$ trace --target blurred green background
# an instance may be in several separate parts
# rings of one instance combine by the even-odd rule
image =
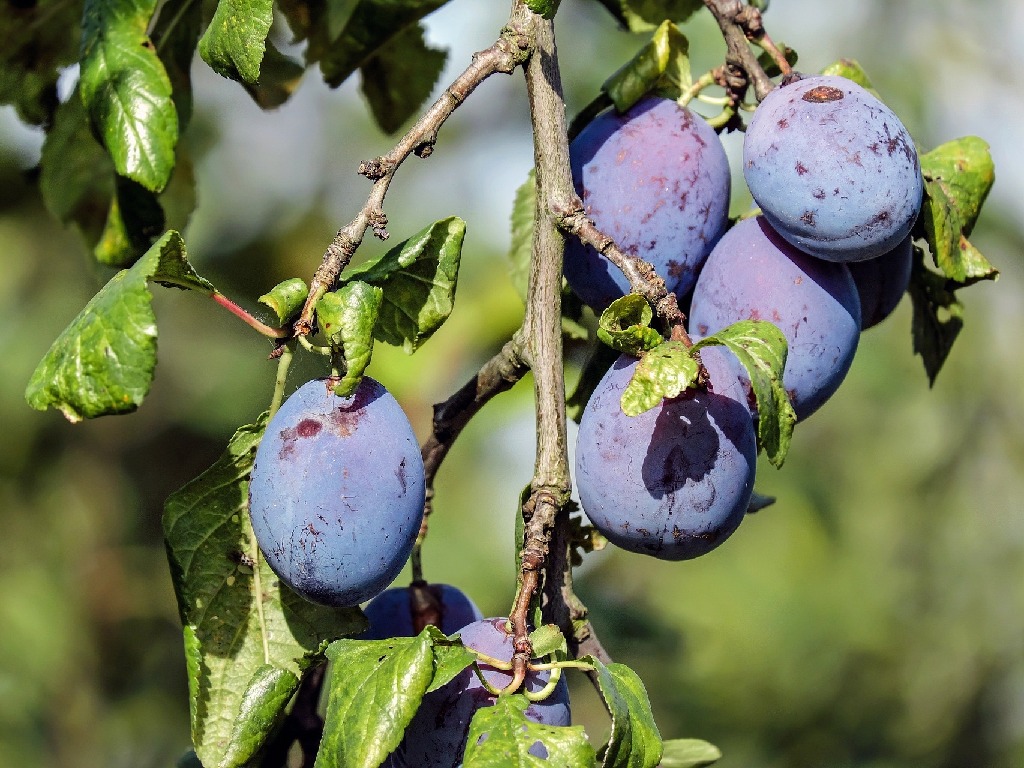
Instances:
[[[647,683],[664,737],[703,737],[723,748],[722,767],[1005,768],[1024,765],[1024,365],[1019,336],[1024,320],[1021,138],[1024,59],[1017,43],[1024,12],[1016,0],[829,3],[775,0],[765,20],[770,33],[799,50],[802,70],[812,73],[839,56],[858,58],[924,148],[972,132],[991,141],[998,181],[973,240],[1002,272],[1001,280],[965,291],[966,328],[933,389],[911,351],[909,302],[864,337],[852,373],[830,404],[799,428],[784,470],[761,466],[757,487],[779,503],[747,520],[726,546],[692,563],[664,563],[610,550],[593,555],[580,571],[578,587],[612,656],[635,667]],[[31,178],[42,136],[19,125],[7,108],[0,111],[0,399],[0,766],[95,768],[170,766],[188,747],[187,699],[180,629],[160,533],[163,498],[214,461],[235,427],[253,420],[269,401],[274,375],[269,343],[199,296],[155,289],[160,338],[158,375],[152,393],[137,414],[71,426],[56,414],[31,412],[21,397],[28,376],[55,336],[110,275],[91,263],[77,236],[47,216]],[[290,103],[262,114],[238,88],[196,65],[197,114],[185,140],[194,156],[200,206],[185,234],[193,263],[229,295],[255,310],[255,298],[285,276],[310,276],[334,230],[349,220],[369,190],[354,168],[391,145],[369,122],[355,82],[330,92],[311,71]],[[402,401],[420,435],[426,435],[432,403],[450,395],[516,328],[523,309],[507,278],[508,212],[532,160],[522,78],[488,81],[445,127],[433,158],[404,166],[386,206],[396,240],[445,215],[459,214],[469,223],[459,297],[452,320],[415,356],[379,346],[371,369]],[[513,597],[512,515],[533,463],[532,393],[525,382],[489,405],[458,441],[440,474],[436,512],[424,557],[428,578],[462,585],[489,615],[505,612]],[[618,31],[597,4],[565,1],[558,26],[570,114],[590,100],[605,77],[644,40]],[[431,40],[453,50],[446,79],[494,39],[507,4],[456,0],[430,18]],[[697,72],[720,62],[723,46],[705,13],[688,26]],[[597,742],[608,727],[595,694],[577,679],[573,711]],[[292,387],[318,371],[309,364],[293,372]],[[742,184],[736,184],[735,208],[746,206]],[[734,159],[740,138],[725,139]]]

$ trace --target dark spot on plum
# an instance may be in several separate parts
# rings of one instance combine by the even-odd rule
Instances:
[[[808,225],[812,227],[816,226],[816,214],[812,211],[805,211],[801,216],[801,221]]]
[[[814,190],[812,194],[817,200],[822,200],[826,197],[826,193],[824,189],[819,188]]]
[[[797,161],[795,167],[796,172],[800,177],[808,173],[808,169],[801,161]]]
[[[403,494],[407,493],[406,472],[405,468],[406,466],[406,461],[403,457],[395,472],[395,474],[401,485]]]
[[[778,128],[783,130],[789,127],[789,123],[786,118],[782,118],[777,121]]]
[[[801,97],[803,101],[813,103],[825,103],[840,100],[844,98],[844,94],[842,90],[831,86],[821,85],[813,88],[804,93]]]
[[[308,438],[316,435],[322,430],[322,423],[314,419],[304,419],[298,423],[295,429],[295,437]]]

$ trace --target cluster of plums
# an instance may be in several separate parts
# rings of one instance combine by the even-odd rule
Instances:
[[[907,288],[912,262],[911,232],[922,202],[923,184],[915,146],[900,120],[874,96],[846,78],[816,75],[776,88],[758,107],[746,131],[743,150],[743,175],[761,214],[730,225],[727,217],[730,183],[728,160],[715,132],[695,114],[672,101],[649,97],[622,114],[607,113],[594,120],[571,144],[573,178],[590,217],[627,252],[652,263],[672,292],[689,297],[688,333],[697,341],[741,320],[767,320],[779,327],[789,346],[782,383],[800,420],[812,414],[836,391],[850,367],[861,332],[890,314]],[[711,380],[710,391],[690,390],[634,418],[623,414],[619,401],[638,360],[623,355],[599,383],[583,414],[577,444],[576,481],[583,509],[595,526],[619,547],[669,560],[689,559],[712,550],[737,528],[748,507],[754,481],[756,409],[745,370],[720,346],[700,351]],[[614,266],[592,248],[574,242],[566,251],[566,280],[582,300],[600,312],[629,288]]]
[[[625,113],[600,115],[572,143],[573,177],[589,214],[625,251],[651,262],[677,295],[690,295],[689,333],[698,340],[742,319],[764,319],[777,324],[790,345],[782,382],[800,419],[810,415],[836,390],[850,366],[860,332],[891,313],[908,284],[911,256],[910,231],[921,205],[922,181],[915,148],[900,121],[870,93],[841,77],[812,77],[778,88],[758,106],[744,143],[744,176],[762,214],[728,226],[730,168],[717,135],[699,116],[671,101],[647,97]],[[336,396],[331,379],[310,380],[287,399],[268,424],[251,472],[249,506],[252,526],[266,561],[287,585],[307,599],[330,606],[355,606],[371,599],[367,639],[414,635],[409,589],[384,590],[398,575],[411,552],[422,519],[425,491],[422,459],[412,428],[397,401],[377,381],[365,376],[351,397]],[[606,373],[584,411],[578,435],[576,481],[584,511],[599,530],[620,547],[670,560],[694,558],[716,547],[737,528],[748,506],[754,482],[757,416],[745,371],[724,347],[707,347],[700,352],[712,386],[690,390],[632,418],[621,411],[620,399],[638,360],[623,355]],[[426,697],[389,766],[455,766],[462,754],[473,712],[495,700],[470,668]],[[492,658],[508,659],[513,654],[504,619],[485,619],[460,591],[445,587],[438,594],[443,632],[459,632],[465,644]],[[600,312],[629,288],[623,276],[594,250],[574,242],[566,249],[566,278],[581,299]],[[527,717],[548,724],[569,724],[568,700],[563,679],[549,698],[531,705]],[[498,690],[509,683],[510,674],[483,664],[480,672]],[[537,671],[526,679],[526,691],[542,690],[550,673]]]

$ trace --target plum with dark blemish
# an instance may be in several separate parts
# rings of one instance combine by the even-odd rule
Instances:
[[[601,231],[613,238],[624,252],[648,260],[665,281],[668,290],[683,294],[692,287],[701,264],[726,227],[730,192],[730,172],[725,152],[714,130],[698,115],[668,99],[646,97],[622,114],[609,110],[595,119],[571,143],[570,158],[574,183],[589,216]],[[628,282],[617,268],[593,248],[570,238],[565,252],[565,277],[582,301],[599,312],[630,290]]]
[[[777,232],[796,247],[830,261],[851,262],[874,258],[892,250],[910,231],[921,207],[923,186],[917,151],[907,130],[894,113],[869,92],[853,82],[838,76],[812,76],[774,89],[757,108],[744,136],[743,173],[753,198]],[[835,190],[830,198],[823,193],[826,188]]]
[[[775,323],[786,337],[789,351],[782,379],[799,419],[804,419],[820,407],[838,389],[852,362],[859,340],[861,313],[856,287],[847,265],[817,259],[797,249],[780,237],[762,216],[738,222],[727,232],[708,258],[695,287],[690,308],[690,334],[696,338],[703,338],[741,320],[760,319]]]
[[[632,418],[621,410],[621,395],[632,376],[638,360],[623,354],[600,381],[584,411],[577,438],[575,478],[583,508],[592,523],[612,542],[621,548],[667,560],[691,559],[711,551],[733,533],[744,517],[753,487],[756,451],[753,423],[739,375],[741,367],[732,354],[720,346],[701,349],[701,356],[711,378],[711,391],[690,390]]]
[[[497,697],[484,688],[475,671],[469,666],[444,686],[424,696],[417,712],[407,728],[402,742],[384,764],[393,768],[454,768],[461,764],[471,720],[477,709],[495,704]],[[460,629],[459,633],[464,645],[490,657],[504,661],[511,660],[513,653],[512,636],[504,630],[508,619],[500,617],[475,621]],[[571,721],[568,688],[563,675],[548,697],[531,703],[525,711],[526,718],[534,722],[554,726],[568,726]],[[480,672],[490,685],[500,691],[512,681],[512,674],[479,661]],[[525,691],[536,694],[549,683],[551,671],[527,672],[524,687]],[[543,745],[535,744],[530,750],[531,754],[541,757],[547,755]]]
[[[862,331],[873,327],[888,317],[895,309],[908,287],[912,270],[913,256],[912,238],[909,234],[894,250],[873,259],[849,264],[861,303]]]
[[[365,376],[351,397],[341,398],[333,394],[331,380],[321,379],[308,382],[291,395],[272,418],[257,450],[249,487],[250,516],[258,544],[272,570],[291,588],[310,601],[333,606],[353,606],[378,595],[395,579],[409,556],[422,518],[425,491],[421,453],[409,421],[393,396],[374,379]]]

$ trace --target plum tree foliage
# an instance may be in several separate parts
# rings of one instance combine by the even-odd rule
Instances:
[[[605,543],[670,560],[695,558],[720,545],[764,499],[753,492],[756,453],[781,468],[797,421],[824,405],[851,365],[860,332],[884,319],[906,291],[914,301],[913,346],[934,381],[963,322],[958,291],[998,273],[968,240],[995,175],[986,143],[973,136],[929,150],[918,148],[856,63],[842,58],[819,74],[799,74],[794,50],[774,44],[761,17],[768,3],[715,0],[574,0],[637,35],[637,52],[570,122],[565,111],[554,31],[559,0],[513,0],[507,23],[420,116],[447,58],[427,43],[421,20],[448,0],[217,0],[32,0],[10,4],[0,26],[15,43],[0,50],[0,100],[47,134],[36,179],[51,214],[75,228],[99,263],[118,270],[46,352],[26,387],[29,406],[57,410],[73,421],[131,412],[143,403],[155,372],[157,332],[152,285],[200,292],[273,341],[277,385],[267,411],[237,430],[220,460],[166,500],[163,529],[185,637],[193,744],[182,764],[222,767],[281,764],[297,734],[282,722],[316,723],[300,740],[305,764],[322,768],[397,765],[670,767],[711,765],[720,753],[700,739],[662,740],[641,678],[610,659],[573,588],[573,566]],[[331,87],[357,76],[373,118],[386,133],[410,126],[389,151],[360,165],[368,197],[305,275],[266,288],[267,320],[254,317],[196,272],[179,232],[194,202],[183,143],[192,113],[191,68],[197,53],[215,72],[238,83],[265,109],[285,102],[305,68],[317,66]],[[471,380],[436,407],[431,433],[419,447],[398,401],[364,373],[378,341],[417,352],[453,311],[466,224],[459,218],[394,224],[413,234],[370,263],[348,267],[366,234],[388,238],[384,198],[409,155],[430,156],[448,119],[492,74],[523,72],[535,146],[535,168],[518,192],[512,216],[512,274],[525,275],[523,324]],[[507,618],[485,620],[461,590],[427,581],[419,554],[428,543],[434,478],[450,447],[476,412],[532,370],[538,431],[535,471],[519,502],[516,538],[518,568]],[[565,676],[584,672],[595,686],[610,716],[609,740],[598,746],[571,720]],[[714,16],[727,46],[725,61],[707,73],[691,73],[684,22],[705,10]],[[759,208],[729,219],[730,171],[718,134],[747,130],[742,171]],[[332,372],[285,396],[288,368],[297,355],[324,356]],[[594,354],[567,399],[562,346],[583,335]],[[566,449],[566,401],[581,419],[576,476],[583,510],[576,510]],[[274,45],[273,24],[285,23],[302,57],[288,56]],[[79,64],[71,94],[58,98],[57,78]],[[413,583],[385,590],[409,560]]]

